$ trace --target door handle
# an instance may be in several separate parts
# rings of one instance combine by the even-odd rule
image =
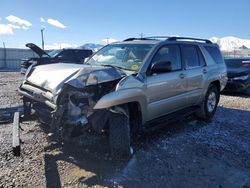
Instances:
[[[207,73],[207,69],[203,69],[203,73],[206,74]]]
[[[179,77],[182,79],[186,76],[184,75],[186,74],[180,73]]]

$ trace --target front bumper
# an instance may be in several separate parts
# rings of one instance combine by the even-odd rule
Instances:
[[[53,109],[56,109],[56,105],[53,101],[53,94],[49,91],[45,90],[41,88],[36,87],[31,84],[27,83],[23,83],[20,87],[19,89],[19,93],[23,96],[33,101],[39,102],[45,104],[49,107]]]

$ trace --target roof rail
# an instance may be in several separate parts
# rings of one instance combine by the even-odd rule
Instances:
[[[148,40],[145,38],[128,38],[122,41],[124,41],[124,42],[128,41],[141,40]]]
[[[145,37],[145,39],[168,39],[170,37],[168,36],[148,36],[150,37]]]
[[[210,44],[212,44],[212,42],[210,40],[206,39],[195,38],[185,37],[177,37],[161,36],[151,36],[151,37],[135,38],[128,38],[124,40],[124,42],[128,41],[141,40],[150,40],[165,39],[169,41],[185,40],[200,41]]]
[[[210,40],[206,39],[193,38],[185,37],[170,37],[166,40],[170,41],[185,40],[201,41],[206,42],[204,43],[212,44],[212,42]]]
[[[127,41],[142,40],[155,40],[164,38],[165,39],[170,38],[167,36],[152,36],[148,37],[136,38],[128,38],[122,41]]]

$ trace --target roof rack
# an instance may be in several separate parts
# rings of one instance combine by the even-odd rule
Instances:
[[[153,40],[162,39],[166,39],[170,37],[167,36],[152,36],[148,37],[136,38],[128,38],[123,41],[127,41],[142,40]]]
[[[151,36],[149,37],[145,37],[145,39],[155,39],[153,40],[160,39],[168,39],[170,37],[168,36]]]
[[[128,41],[141,40],[148,40],[145,38],[128,38],[122,41],[124,41],[124,42]]]
[[[185,37],[171,37],[167,38],[168,41],[172,41],[183,40],[189,40],[198,41],[202,41],[209,44],[213,44],[212,43],[210,40],[206,39],[193,38]]]
[[[124,40],[124,42],[128,41],[141,40],[150,40],[165,39],[169,41],[185,40],[200,41],[210,44],[212,44],[212,42],[210,40],[206,39],[195,38],[185,37],[177,37],[161,36],[151,36],[151,37],[135,38],[128,38]]]

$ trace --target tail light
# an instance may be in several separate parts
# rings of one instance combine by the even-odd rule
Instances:
[[[242,61],[242,67],[249,68],[250,68],[250,60],[245,60],[247,61]]]

